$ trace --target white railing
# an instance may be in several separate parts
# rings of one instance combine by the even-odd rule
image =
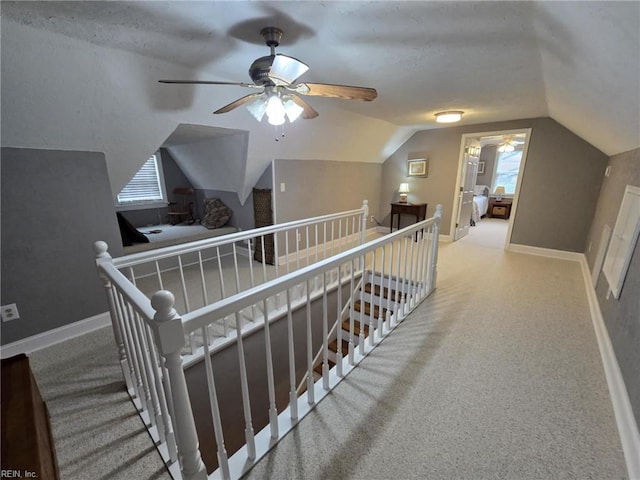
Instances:
[[[150,296],[154,291],[167,290],[175,293],[177,310],[186,313],[239,293],[326,258],[364,243],[365,239],[368,213],[368,203],[365,199],[360,209],[280,224],[130,255],[113,259],[113,264],[140,290]],[[209,329],[209,336],[212,342],[219,338],[227,338],[234,327],[233,321],[224,318]],[[197,356],[202,354],[203,339],[198,334],[189,336],[188,353]],[[252,305],[239,317],[242,324],[251,323],[257,315],[256,310],[260,306]],[[268,301],[269,308],[281,305],[282,298],[274,297]]]
[[[305,415],[412,310],[435,289],[439,226],[442,209],[438,206],[434,217],[370,242],[325,257],[234,294],[180,315],[176,312],[174,295],[163,288],[149,299],[119,269],[123,266],[110,258],[102,241],[96,244],[98,270],[105,283],[127,386],[173,476],[182,479],[239,478]],[[210,341],[210,327],[226,319],[232,319],[234,329],[223,344]],[[202,358],[185,362],[183,355],[186,342],[196,331],[202,339]],[[242,316],[251,310],[254,315],[250,328],[243,326]],[[297,388],[302,379],[306,379],[306,392],[298,395]],[[349,346],[345,357],[340,346],[343,342]],[[338,348],[332,353],[329,344],[335,340]],[[237,426],[237,418],[243,418],[244,425]]]

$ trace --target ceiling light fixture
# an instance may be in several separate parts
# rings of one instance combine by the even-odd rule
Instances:
[[[268,123],[275,126],[281,125],[285,123],[285,115],[291,124],[303,113],[304,109],[300,106],[289,96],[285,95],[281,96],[278,92],[274,90],[258,96],[246,106],[247,109],[257,121],[261,122],[265,114],[267,115]]]
[[[452,123],[460,121],[464,112],[462,111],[446,111],[444,112],[439,112],[435,114],[436,120],[439,123]]]
[[[505,139],[504,143],[500,144],[498,148],[498,152],[503,153],[509,153],[514,151],[515,149],[515,143],[512,135],[511,136],[505,137]]]

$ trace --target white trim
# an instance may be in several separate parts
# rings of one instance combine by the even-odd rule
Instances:
[[[640,432],[634,416],[629,397],[601,311],[594,288],[591,282],[591,276],[585,256],[583,254],[580,263],[588,299],[592,320],[612,403],[615,418],[624,454],[629,479],[640,479],[640,436]]]
[[[44,332],[4,345],[0,346],[0,357],[4,359],[13,356],[23,353],[27,354],[91,332],[104,327],[112,325],[109,312],[103,312],[103,313],[66,325]]]
[[[439,234],[439,242],[441,243],[443,242],[448,243],[452,243],[453,241],[453,236],[444,234]]]
[[[516,253],[521,253],[546,257],[572,261],[580,262],[584,255],[580,253],[538,247],[516,244],[510,244],[507,249],[508,251]]]

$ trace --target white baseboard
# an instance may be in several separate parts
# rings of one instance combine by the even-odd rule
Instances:
[[[509,252],[521,253],[546,257],[580,262],[584,255],[580,253],[538,247],[516,244],[510,244],[507,249]]]
[[[592,281],[585,255],[581,255],[580,263],[595,332],[613,407],[614,413],[623,450],[629,479],[640,479],[640,434],[631,405],[629,397],[601,311]]]
[[[22,353],[27,354],[91,332],[100,328],[111,325],[111,319],[108,311],[95,316],[41,333],[4,345],[0,346],[0,358],[6,358],[17,355]]]

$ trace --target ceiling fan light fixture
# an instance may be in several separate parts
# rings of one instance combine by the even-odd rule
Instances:
[[[267,108],[267,103],[262,95],[251,102],[246,106],[247,109],[258,122],[260,122],[266,112]]]
[[[436,122],[441,123],[452,123],[460,121],[464,112],[462,111],[446,111],[444,112],[439,112],[435,114]]]
[[[274,95],[269,98],[267,102],[266,111],[268,122],[272,125],[280,125],[284,124],[286,111],[281,99],[276,95]]]
[[[288,118],[290,123],[292,123],[299,118],[299,116],[303,113],[304,109],[300,106],[295,103],[290,97],[284,101],[284,106],[287,118]]]

